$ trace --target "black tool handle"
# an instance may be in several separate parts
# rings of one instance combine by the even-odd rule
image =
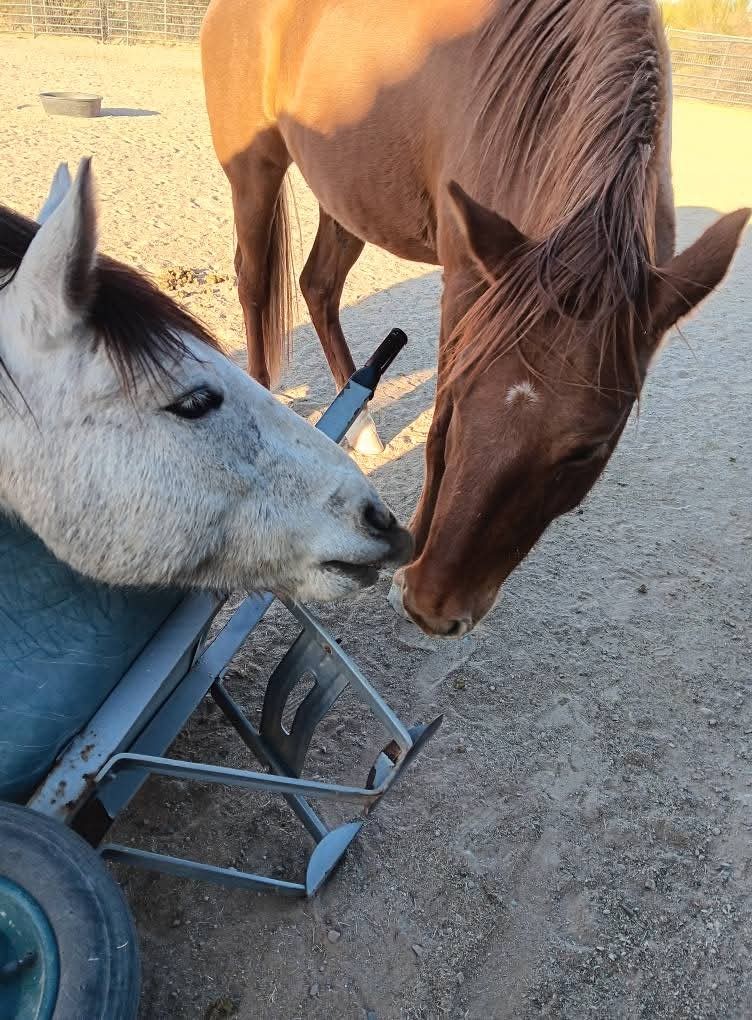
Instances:
[[[400,328],[393,328],[376,350],[366,362],[364,366],[356,371],[350,379],[355,382],[374,392],[382,376],[408,342],[406,334]]]
[[[366,362],[366,366],[375,368],[380,378],[408,342],[406,334],[400,328],[393,328],[374,353]]]

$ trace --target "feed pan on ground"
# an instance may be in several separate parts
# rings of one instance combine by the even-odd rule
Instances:
[[[102,96],[75,92],[45,92],[40,94],[40,100],[45,111],[51,115],[58,115],[89,118],[98,117],[101,112]]]

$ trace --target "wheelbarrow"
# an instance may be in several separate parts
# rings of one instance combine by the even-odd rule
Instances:
[[[365,818],[441,724],[441,716],[427,725],[405,726],[309,609],[291,600],[283,603],[297,624],[298,635],[268,678],[258,719],[252,721],[229,692],[224,679],[232,659],[275,601],[271,594],[248,594],[213,637],[210,632],[227,594],[116,590],[88,581],[55,559],[34,535],[15,524],[0,522],[0,983],[0,1016],[5,1020],[130,1020],[136,1015],[140,989],[139,953],[133,921],[122,892],[102,861],[113,860],[139,868],[246,889],[310,898],[321,888],[363,826]],[[107,841],[113,823],[152,775],[254,791],[285,801],[313,842],[303,874],[281,877],[270,859],[270,874],[259,874]],[[347,690],[388,734],[389,740],[360,786],[306,777],[308,753],[317,728]],[[172,759],[166,752],[207,693],[263,767],[257,771]],[[372,397],[380,378],[407,341],[402,331],[393,330],[362,369],[358,369],[316,425],[339,443]],[[330,827],[312,803],[321,799],[358,806],[356,818]],[[312,685],[288,723],[289,708],[304,680]]]

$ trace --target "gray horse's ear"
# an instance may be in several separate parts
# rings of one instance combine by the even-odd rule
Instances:
[[[29,247],[14,278],[12,286],[22,304],[27,300],[32,303],[36,313],[49,319],[49,329],[42,331],[50,336],[61,336],[59,325],[85,314],[93,299],[96,280],[96,210],[90,159],[81,161],[75,180],[65,195],[38,230]]]
[[[653,273],[650,298],[650,313],[652,330],[657,340],[682,318],[687,315],[721,283],[727,272],[740,241],[742,232],[749,221],[752,210],[745,208],[723,216],[708,228],[689,248],[672,258],[669,263]]]
[[[528,243],[528,239],[508,220],[477,202],[468,195],[456,181],[452,180],[447,187],[456,221],[471,256],[485,278],[491,282],[499,277],[506,260]]]
[[[58,165],[53,178],[48,195],[37,217],[37,221],[40,225],[44,223],[61,203],[72,185],[72,181],[67,162],[63,162]]]

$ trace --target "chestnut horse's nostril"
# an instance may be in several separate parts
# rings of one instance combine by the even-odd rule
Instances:
[[[389,601],[398,614],[409,620],[430,636],[452,639],[460,639],[472,630],[474,625],[471,617],[445,618],[438,614],[425,614],[418,611],[411,603],[410,593],[404,584],[393,584],[393,589],[389,595]]]
[[[377,503],[370,503],[366,505],[363,515],[364,521],[369,528],[377,532],[382,532],[389,531],[395,527],[396,521],[392,513],[383,504]]]

